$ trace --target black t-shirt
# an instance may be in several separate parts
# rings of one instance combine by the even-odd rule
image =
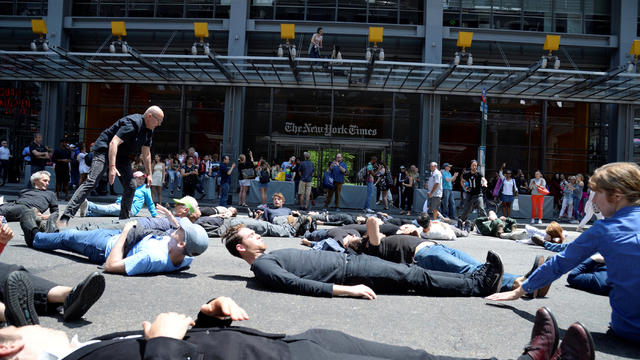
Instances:
[[[192,174],[188,174],[190,175],[185,175],[183,178],[183,182],[185,182],[189,185],[193,185],[197,183],[198,179],[198,175]],[[198,168],[195,164],[189,166],[185,164],[185,165],[182,166],[182,168],[185,172],[185,174],[195,171],[197,172]]]
[[[332,228],[327,231],[327,236],[328,238],[332,238],[341,244],[342,244],[342,241],[346,236],[350,235],[359,237],[361,236],[359,232],[357,230],[353,229],[345,229],[341,227],[336,227],[338,228]]]
[[[37,158],[33,153],[34,150],[40,152],[46,152],[48,151],[46,147],[42,145],[39,145],[34,142],[33,142],[29,145],[31,161],[31,165],[36,166],[45,167],[48,160],[47,158]]]
[[[388,261],[398,263],[409,264],[413,263],[413,259],[415,254],[415,248],[425,240],[419,237],[407,235],[392,235],[382,239],[380,245],[376,246],[371,245],[368,241],[363,241],[363,252],[368,255],[375,256]]]
[[[474,174],[470,173],[464,173],[463,177],[464,181],[469,183],[468,186],[471,195],[478,195],[480,194],[482,189],[481,180],[483,176],[478,172]]]
[[[379,226],[379,232],[387,236],[394,235],[400,227],[392,224],[383,224]],[[340,228],[345,229],[353,229],[357,231],[362,235],[365,235],[367,231],[366,224],[348,224],[350,225],[345,225]]]
[[[252,162],[250,161],[245,161],[244,163],[240,162],[239,161],[238,166],[239,174],[241,179],[254,179],[251,177],[245,177],[242,171],[242,170],[249,169],[254,169],[254,166]],[[255,176],[255,169],[254,171],[254,178]]]
[[[129,155],[138,154],[143,146],[151,147],[152,141],[153,131],[146,128],[144,121],[143,115],[139,114],[132,114],[124,117],[115,122],[112,126],[102,132],[94,144],[91,150],[97,153],[107,153],[110,141],[117,135],[124,142],[118,146],[117,157],[128,157]]]
[[[59,167],[63,167],[68,166],[69,163],[60,161],[61,160],[71,160],[71,152],[69,149],[65,149],[59,148],[54,151],[52,158],[53,162],[56,164],[56,168]]]
[[[20,195],[15,203],[25,205],[31,208],[36,208],[42,213],[46,212],[47,209],[49,209],[51,214],[58,211],[58,207],[57,200],[55,193],[49,190],[41,190],[33,188],[34,189],[24,189],[20,191]]]

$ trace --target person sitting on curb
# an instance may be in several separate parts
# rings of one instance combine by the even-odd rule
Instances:
[[[102,295],[105,287],[104,276],[96,272],[92,273],[74,287],[62,286],[32,274],[22,266],[0,262],[0,322],[6,322],[10,325],[16,326],[35,325],[39,324],[38,315],[45,315],[54,314],[59,305],[63,305],[63,321],[68,322],[80,319]],[[13,232],[2,218],[3,223],[0,229],[0,254],[6,245],[13,237]],[[23,293],[27,294],[26,301],[18,301]]]
[[[456,274],[435,272],[412,265],[397,264],[367,255],[347,255],[342,253],[293,249],[280,249],[266,254],[266,244],[257,233],[241,224],[227,230],[222,240],[230,254],[242,259],[249,264],[256,278],[261,284],[276,290],[302,295],[326,297],[339,296],[349,296],[370,299],[376,299],[376,292],[399,293],[413,292],[427,296],[480,296],[498,291],[503,273],[502,262],[497,254],[490,252],[485,265],[471,274]]]
[[[479,217],[475,219],[475,224],[481,235],[496,237],[503,239],[516,240],[522,240],[528,238],[527,231],[517,231],[517,220],[503,216],[499,217],[492,209],[489,213],[488,217]]]
[[[150,189],[145,183],[146,175],[140,171],[133,172],[133,177],[136,182],[136,187],[130,211],[130,216],[136,216],[145,204],[147,207],[152,217],[156,217],[157,215],[156,207],[153,201]],[[117,198],[115,203],[106,205],[96,204],[85,199],[79,210],[79,217],[112,217],[119,216],[121,204],[122,196]]]
[[[100,337],[82,346],[73,345],[64,332],[41,327],[30,326],[17,328],[11,327],[0,329],[0,356],[8,358],[25,358],[32,354],[52,355],[61,353],[66,355],[64,360],[93,359],[184,359],[235,358],[242,352],[244,360],[271,359],[307,360],[312,353],[314,359],[374,358],[396,360],[438,358],[422,350],[416,350],[409,347],[384,344],[355,337],[339,331],[319,329],[310,329],[298,335],[270,334],[248,328],[231,325],[233,321],[242,321],[250,318],[247,312],[229,297],[218,297],[201,306],[195,322],[191,317],[176,313],[163,313],[157,316],[153,323],[144,320],[141,331],[124,332]],[[544,359],[594,359],[595,349],[592,337],[585,327],[577,322],[569,326],[561,342],[557,322],[548,308],[539,308],[536,313],[530,340],[519,360]]]
[[[640,293],[640,249],[637,244],[640,233],[640,166],[634,163],[618,162],[604,165],[596,169],[589,182],[590,189],[596,192],[593,201],[601,211],[605,219],[597,221],[592,227],[566,246],[562,252],[552,257],[535,271],[522,285],[520,289],[488,296],[488,300],[502,301],[518,299],[525,293],[550,283],[599,251],[607,263],[607,281],[611,286],[609,297],[612,310],[610,326],[611,331],[616,335],[636,343],[640,342],[640,308],[637,303]]]
[[[161,233],[145,231],[137,231],[136,222],[127,223],[122,230],[110,230],[100,229],[89,231],[68,230],[55,233],[37,233],[31,246],[36,249],[45,250],[55,250],[60,249],[87,256],[92,263],[103,264],[106,272],[132,276],[140,274],[170,272],[179,270],[189,266],[195,256],[202,254],[208,247],[209,240],[205,231],[201,226],[193,224],[186,218],[180,218],[179,223],[180,227],[169,235]]]

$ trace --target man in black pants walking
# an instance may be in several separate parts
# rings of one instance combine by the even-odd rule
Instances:
[[[120,119],[107,129],[102,132],[92,147],[93,157],[89,174],[86,181],[77,189],[67,207],[57,223],[60,228],[67,225],[70,218],[75,215],[80,206],[96,186],[98,181],[104,172],[108,170],[109,184],[113,184],[116,176],[119,176],[124,190],[122,196],[120,219],[128,219],[136,186],[128,156],[141,152],[146,171],[148,187],[151,183],[152,174],[150,149],[154,129],[162,124],[164,113],[158,106],[151,106],[142,114],[131,114]]]
[[[499,256],[491,251],[487,258],[487,263],[471,274],[457,274],[426,270],[415,265],[397,264],[367,255],[347,255],[343,253],[294,249],[281,249],[266,254],[266,245],[260,235],[240,224],[229,229],[222,239],[231,254],[248,262],[258,281],[265,285],[280,291],[304,295],[327,297],[338,296],[364,297],[371,300],[376,298],[375,291],[390,293],[406,293],[411,291],[421,295],[432,296],[485,296],[496,292],[500,289],[503,267]]]

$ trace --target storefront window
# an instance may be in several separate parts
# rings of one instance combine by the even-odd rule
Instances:
[[[20,154],[23,148],[31,142],[34,133],[40,131],[39,115],[41,111],[41,89],[39,83],[26,82],[0,81],[0,140],[8,140],[9,147],[13,154]],[[44,144],[52,146],[56,144]]]

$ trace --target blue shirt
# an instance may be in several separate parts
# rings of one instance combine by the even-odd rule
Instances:
[[[334,182],[343,183],[344,183],[345,175],[347,168],[347,166],[345,162],[341,162],[340,161],[339,166],[334,166],[331,170],[332,176],[334,180]],[[345,170],[345,174],[339,169],[342,168]]]
[[[136,216],[145,204],[146,204],[152,217],[156,217],[157,213],[156,209],[150,190],[151,189],[144,184],[136,188],[130,212],[132,216]],[[122,198],[121,196],[116,199],[116,203],[120,205]]]
[[[230,182],[230,175],[227,175],[229,168],[227,165],[228,164],[220,163],[220,184],[229,184]]]
[[[452,178],[452,176],[450,172],[445,170],[442,170],[441,173],[443,178],[442,185],[442,189],[445,190],[445,189],[452,190],[452,182],[447,180]]]
[[[175,271],[190,265],[193,259],[192,257],[186,256],[181,264],[177,266],[173,265],[168,252],[168,244],[170,240],[169,236],[160,237],[155,235],[149,235],[133,246],[124,260],[126,274],[130,276],[142,274],[155,273],[162,273]],[[110,251],[120,235],[116,235],[110,239],[107,245],[105,258],[109,256]]]
[[[309,160],[305,160],[301,163],[300,168],[301,177],[300,180],[304,182],[311,182],[314,169],[314,163]]]
[[[618,335],[635,342],[640,341],[640,306],[638,302],[640,298],[640,206],[630,206],[619,210],[610,218],[599,220],[588,230],[567,246],[565,250],[550,259],[541,266],[522,284],[522,288],[529,293],[550,283],[572,269],[598,251],[604,257],[608,270],[608,285],[612,287],[609,296],[612,310],[611,321],[611,328]]]

